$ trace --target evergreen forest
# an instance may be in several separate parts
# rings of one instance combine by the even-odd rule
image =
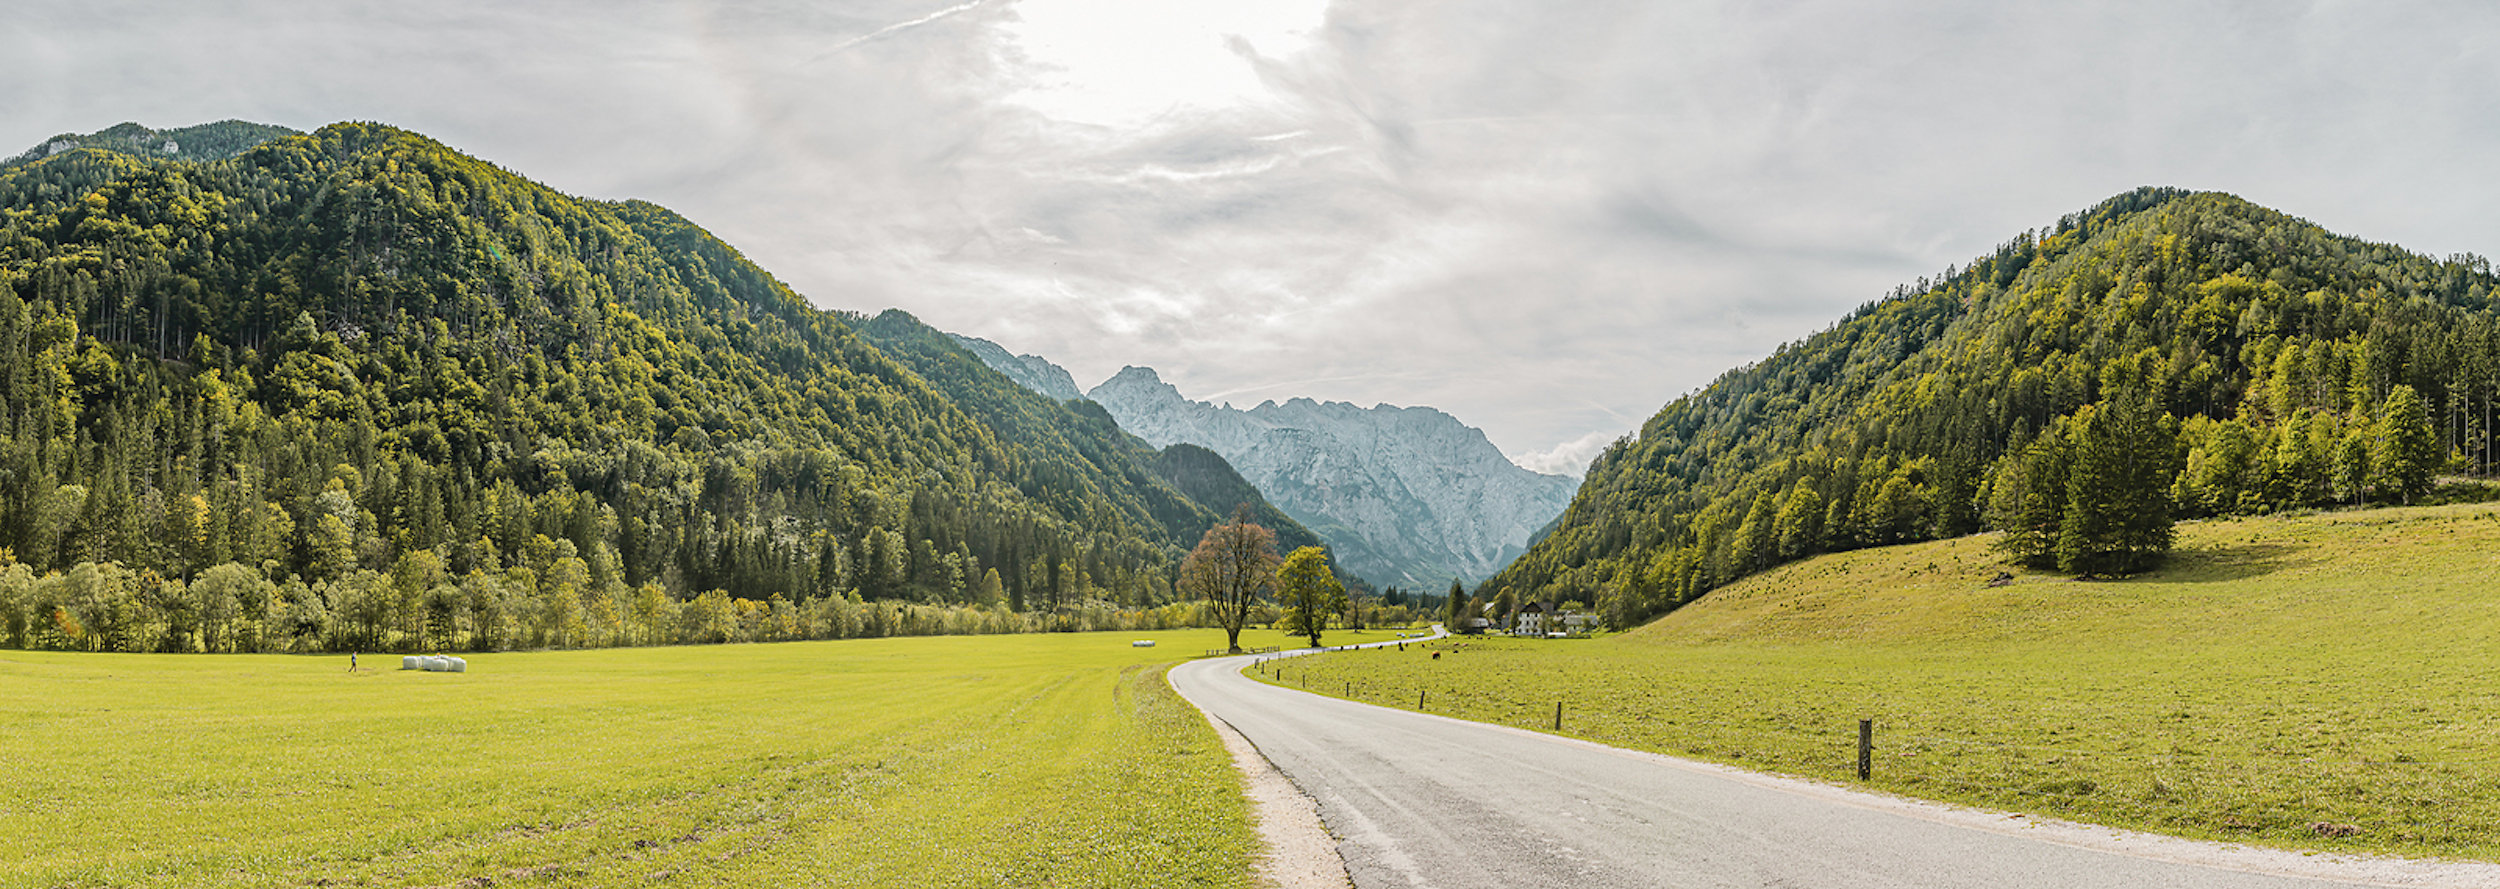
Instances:
[[[2143,188],[2017,237],[1966,266],[1900,288],[1828,328],[1674,401],[1595,459],[1574,502],[1549,534],[1479,591],[1479,596],[1595,603],[1613,624],[1625,627],[1750,573],[1817,553],[2002,530],[2001,549],[2016,562],[2088,576],[2141,572],[2168,551],[2173,519],[2424,499],[2442,477],[2491,474],[2500,406],[2500,328],[2489,261],[2469,254],[2438,260],[2345,236],[2225,194]]]
[[[1172,589],[1180,555],[1237,502],[1198,503],[1158,469],[1158,456],[1100,416],[1023,392],[900,313],[875,320],[818,309],[694,224],[654,204],[573,199],[410,132],[353,122],[306,134],[236,123],[172,132],[190,151],[167,153],[145,127],[58,140],[0,168],[0,644],[91,650],[432,650],[1151,626],[1194,620]]]

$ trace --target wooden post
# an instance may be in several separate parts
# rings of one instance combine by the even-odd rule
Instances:
[[[1425,699],[1426,691],[1419,689],[1418,696],[1418,711],[1425,710]]]
[[[1859,729],[1857,772],[1858,779],[1862,781],[1869,780],[1871,773],[1871,756],[1873,748],[1873,721],[1869,719],[1861,719]]]
[[[1558,733],[1562,731],[1563,707],[1563,702],[1558,701],[1555,710],[1554,731]]]

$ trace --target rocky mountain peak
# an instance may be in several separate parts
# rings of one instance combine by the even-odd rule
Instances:
[[[1075,400],[1083,397],[1070,374],[1064,369],[1036,355],[1014,355],[992,341],[951,333],[947,335],[986,364],[1025,388],[1059,401]]]
[[[1478,430],[1435,408],[1380,404],[1372,407],[1301,397],[1265,401],[1246,411],[1188,399],[1149,368],[1131,366],[1087,393],[1129,431],[1155,444],[1194,443],[1219,453],[1282,509],[1327,539],[1347,569],[1376,583],[1436,589],[1454,577],[1474,582],[1501,568],[1568,504],[1577,484],[1567,477],[1535,473],[1514,465]]]

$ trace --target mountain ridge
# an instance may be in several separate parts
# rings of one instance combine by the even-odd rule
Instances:
[[[1342,569],[1378,584],[1435,591],[1454,578],[1470,583],[1483,578],[1551,526],[1567,498],[1570,478],[1523,469],[1501,454],[1481,432],[1436,409],[1379,404],[1369,408],[1305,398],[1271,399],[1247,411],[1187,399],[1150,368],[1129,365],[1082,397],[1102,405],[1126,431],[1165,449],[1184,444],[1206,447],[1285,512],[1326,540]],[[1430,481],[1400,478],[1388,464],[1402,461],[1382,446],[1383,432],[1402,425],[1416,440],[1442,442],[1444,451],[1423,463],[1469,469]],[[1073,379],[1065,370],[1036,355],[1017,356],[986,340],[955,335],[986,363],[1033,389],[1039,380]],[[1474,492],[1486,499],[1462,504],[1449,491]],[[1487,504],[1498,517],[1494,522],[1470,522]],[[1343,485],[1326,482],[1330,475],[1357,480]],[[1431,498],[1415,494],[1418,487],[1435,491]],[[1294,492],[1279,496],[1278,485]]]
[[[1242,410],[1187,399],[1150,368],[1129,366],[1088,392],[1130,431],[1152,443],[1191,442],[1221,453],[1276,503],[1330,540],[1350,569],[1379,583],[1434,590],[1454,578],[1471,583],[1493,572],[1524,548],[1566,501],[1572,483],[1565,477],[1534,473],[1511,462],[1478,430],[1435,408],[1385,405],[1366,408],[1299,397]]]
[[[1011,354],[1004,347],[985,339],[949,333],[949,337],[981,359],[984,363],[1028,389],[1055,400],[1066,401],[1084,398],[1083,394],[1068,371],[1039,356],[1028,354]]]
[[[1081,398],[1053,399],[1024,380],[999,369],[992,354],[1006,356],[1004,350],[982,341],[941,333],[898,308],[854,323],[873,342],[972,411],[1012,449],[1058,441],[1103,470],[1121,476],[1130,486],[1154,496],[1148,507],[1180,547],[1194,546],[1207,530],[1245,508],[1251,518],[1275,533],[1279,550],[1321,545],[1323,540],[1269,503],[1216,454],[1178,444],[1159,449],[1121,429],[1099,405]],[[1007,359],[1024,368],[1041,359],[1023,356]]]
[[[170,159],[205,161],[228,159],[274,139],[302,134],[290,128],[231,119],[161,131],[130,121],[89,134],[61,133],[12,158],[0,161],[0,170],[81,148],[93,149],[150,159]]]

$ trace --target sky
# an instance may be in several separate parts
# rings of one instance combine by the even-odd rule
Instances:
[[[2411,0],[1875,3],[1816,0],[762,0],[755,2],[87,0],[33,4],[0,20],[0,155],[129,120],[164,129],[233,117],[306,129],[345,119],[398,124],[577,196],[660,202],[708,228],[821,307],[871,313],[899,306],[935,326],[1052,359],[1089,387],[1129,364],[1152,366],[1189,397],[1240,405],[1292,397],[1438,407],[1479,428],[1522,466],[1571,474],[1666,403],[1919,277],[2139,185],[2227,191],[2344,233],[2437,256],[2500,248],[2500,4]]]

